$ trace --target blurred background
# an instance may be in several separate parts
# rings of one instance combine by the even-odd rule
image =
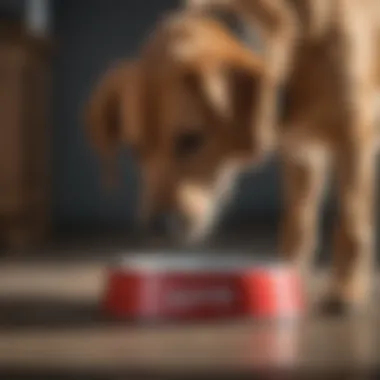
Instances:
[[[111,194],[102,189],[98,162],[86,141],[82,120],[83,105],[98,78],[110,64],[121,58],[133,56],[143,40],[152,28],[162,12],[178,7],[179,0],[159,0],[146,2],[134,0],[91,1],[61,0],[0,0],[1,45],[0,49],[1,81],[0,107],[2,116],[0,135],[0,213],[2,246],[6,249],[27,249],[65,242],[116,239],[125,242],[134,235],[138,186],[138,169],[127,149],[120,158],[123,169],[122,188]],[[259,238],[271,243],[276,230],[280,209],[280,181],[275,160],[255,173],[244,175],[234,201],[226,210],[220,228],[232,234],[246,234],[251,239]],[[253,41],[253,37],[241,31],[243,38]],[[332,207],[327,207],[326,216],[333,213]]]

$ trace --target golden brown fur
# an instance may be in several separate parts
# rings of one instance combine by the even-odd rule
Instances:
[[[134,145],[138,138],[139,130],[137,121],[132,118],[139,117],[140,113],[135,109],[137,100],[137,92],[140,87],[139,77],[140,79],[139,67],[137,63],[133,61],[128,62],[121,62],[109,69],[101,79],[93,91],[86,107],[85,118],[85,124],[87,129],[87,133],[91,140],[92,145],[96,147],[97,151],[102,161],[106,166],[103,171],[106,181],[107,186],[114,186],[117,179],[116,173],[114,171],[116,163],[118,150],[126,145]]]
[[[281,254],[302,270],[311,259],[317,243],[318,212],[328,169],[333,168],[336,172],[339,207],[337,219],[331,282],[327,294],[327,306],[359,305],[368,298],[373,256],[373,211],[376,138],[374,105],[376,96],[378,44],[378,5],[375,0],[188,0],[189,8],[199,10],[190,16],[187,12],[174,14],[162,22],[142,50],[137,62],[140,72],[140,84],[137,89],[137,107],[128,109],[134,122],[121,124],[138,132],[140,139],[134,141],[143,171],[143,218],[162,208],[172,210],[187,218],[189,239],[198,240],[209,229],[220,200],[224,199],[237,171],[249,162],[260,162],[269,150],[278,149],[282,163],[284,205],[280,249]],[[251,25],[256,25],[265,43],[264,64],[217,24],[199,13],[208,9],[211,2],[215,8],[222,7],[234,11]],[[200,136],[208,142],[186,156],[175,156],[178,135],[189,132]],[[277,96],[279,88],[285,83],[288,91],[287,117],[281,125],[277,121]]]

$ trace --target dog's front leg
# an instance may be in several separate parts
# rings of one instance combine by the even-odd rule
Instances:
[[[336,224],[334,252],[331,284],[325,300],[322,304],[323,311],[331,313],[346,313],[367,303],[370,293],[374,254],[374,214],[375,160],[373,140],[369,134],[367,138],[359,137],[354,141],[352,141],[340,150],[337,164],[339,180],[338,185],[339,214]]]
[[[342,103],[338,103],[342,110],[340,122],[335,126],[336,164],[338,179],[338,192],[339,212],[336,224],[331,284],[325,301],[322,305],[325,311],[342,313],[353,309],[363,311],[363,305],[367,307],[371,292],[372,272],[374,268],[374,230],[376,159],[376,140],[377,134],[374,109],[376,90],[375,64],[378,47],[376,36],[378,26],[374,9],[369,6],[373,2],[347,2],[350,6],[342,7],[346,2],[342,3],[341,37],[341,57],[342,91]]]
[[[312,260],[317,247],[318,239],[318,223],[319,211],[323,197],[325,188],[329,165],[329,157],[327,153],[324,149],[315,149],[301,144],[293,151],[300,152],[299,157],[294,156],[292,152],[288,152],[282,155],[281,159],[282,163],[281,172],[282,176],[283,206],[284,206],[280,229],[280,252],[283,257],[295,266],[302,274],[307,275]],[[302,149],[311,155],[302,155]]]

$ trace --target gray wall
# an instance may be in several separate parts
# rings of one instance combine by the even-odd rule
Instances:
[[[123,188],[111,197],[103,192],[99,183],[99,171],[96,160],[86,143],[80,118],[82,105],[89,93],[94,81],[113,60],[132,55],[144,36],[148,33],[161,11],[175,7],[178,2],[174,0],[145,1],[129,0],[62,0],[56,2],[54,13],[54,30],[58,45],[58,54],[55,59],[54,162],[54,212],[56,222],[62,225],[102,225],[111,226],[133,224],[136,201],[137,183],[137,170],[131,158],[126,154],[120,159],[123,166]],[[277,178],[273,170],[266,170],[261,173],[245,180],[244,185],[235,203],[229,212],[230,216],[238,219],[247,216],[254,218],[273,217],[278,208],[277,191],[278,187]]]
[[[25,6],[25,0],[0,0],[0,7],[5,7],[8,9],[15,11],[23,11],[23,10]]]

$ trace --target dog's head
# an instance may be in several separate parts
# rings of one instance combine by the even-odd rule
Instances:
[[[154,33],[142,51],[138,61],[122,64],[105,75],[92,96],[88,109],[88,125],[91,136],[99,153],[109,161],[115,153],[117,146],[127,145],[131,147],[140,166],[142,179],[141,200],[141,218],[145,221],[163,212],[174,217],[174,226],[180,226],[186,241],[197,242],[209,232],[223,203],[227,200],[238,173],[246,163],[261,159],[261,150],[255,140],[255,110],[261,79],[264,74],[264,68],[260,59],[241,45],[216,22],[201,17],[175,15],[167,19]]]

